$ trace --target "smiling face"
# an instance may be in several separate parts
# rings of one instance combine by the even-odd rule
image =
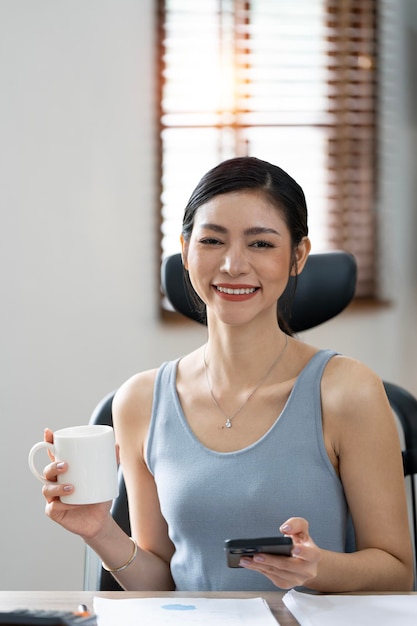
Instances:
[[[286,287],[292,268],[293,253],[290,233],[282,213],[269,202],[261,191],[246,190],[218,195],[199,207],[196,213],[190,238],[187,242],[182,239],[184,266],[188,269],[191,282],[196,292],[206,304],[208,315],[213,314],[225,323],[234,324],[243,323],[262,314],[272,314],[276,319],[276,303]],[[309,240],[304,238],[295,250],[298,270],[302,269],[309,251]]]

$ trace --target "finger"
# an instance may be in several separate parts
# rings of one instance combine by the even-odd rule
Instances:
[[[62,503],[59,498],[55,498],[54,500],[48,501],[45,507],[45,512],[46,516],[55,521],[61,523],[69,509],[72,505],[67,505]]]
[[[52,430],[48,428],[45,428],[44,433],[44,441],[52,444],[54,440],[54,436]],[[54,456],[48,448],[47,453],[50,459],[53,461],[55,460]]]
[[[292,571],[291,564],[292,558],[287,556],[270,555],[265,553],[259,553],[252,557],[242,557],[239,562],[239,564],[249,568],[260,570],[260,569],[265,570],[266,569],[270,572],[274,571],[275,573],[283,571]]]
[[[286,589],[294,586],[301,585],[315,577],[317,573],[317,566],[318,560],[316,552],[313,548],[306,548],[303,554],[303,558],[279,557],[275,555],[259,554],[253,557],[253,559],[245,557],[242,560],[242,565],[248,569],[255,570],[266,576],[277,586]]]
[[[276,560],[274,564],[267,562],[268,555],[265,555],[265,562],[260,562],[260,558],[264,556],[260,554],[252,558],[246,557],[242,558],[241,563],[245,568],[257,571],[267,577],[278,587],[284,589],[288,589],[303,583],[306,577],[300,570],[300,566],[296,567],[295,559],[288,557],[279,557],[279,566]]]
[[[63,474],[68,468],[67,462],[62,461],[54,462],[48,465],[44,468],[43,475],[45,479],[51,482],[56,482],[59,475]]]
[[[74,488],[72,485],[68,484],[50,483],[52,484],[45,484],[42,489],[42,493],[47,502],[50,503],[60,499],[61,497],[69,494],[73,492]]]
[[[292,553],[292,557],[311,563],[317,563],[320,559],[320,552],[318,548],[314,542],[310,539],[309,541],[297,544],[295,544]]]
[[[281,525],[280,530],[285,536],[289,536],[293,539],[293,543],[300,543],[308,541],[310,537],[309,534],[309,524],[304,518],[295,517],[288,519],[285,523]]]
[[[45,428],[44,433],[44,441],[48,442],[49,443],[53,443],[54,439],[53,431],[50,429],[49,428]]]

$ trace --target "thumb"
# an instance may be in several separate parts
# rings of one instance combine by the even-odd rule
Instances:
[[[301,544],[307,542],[309,539],[309,526],[308,522],[303,518],[299,518],[295,517],[289,519],[281,525],[280,530],[281,533],[292,538],[294,544]]]

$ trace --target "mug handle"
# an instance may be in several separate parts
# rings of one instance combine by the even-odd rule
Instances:
[[[42,448],[46,448],[50,450],[54,455],[54,445],[48,442],[43,441],[35,444],[31,449],[28,456],[28,461],[30,469],[34,476],[44,484],[51,484],[52,481],[48,481],[42,474],[40,474],[35,465],[34,461],[34,457],[37,451]]]

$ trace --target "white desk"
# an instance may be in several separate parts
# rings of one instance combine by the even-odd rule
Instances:
[[[282,603],[283,593],[279,592],[252,593],[242,592],[205,593],[165,592],[108,592],[72,591],[0,591],[0,611],[5,611],[20,608],[68,610],[75,611],[80,603],[85,604],[92,612],[93,597],[98,596],[109,598],[171,597],[199,597],[232,598],[246,598],[263,597],[268,603],[273,614],[282,626],[293,626],[299,624]]]

